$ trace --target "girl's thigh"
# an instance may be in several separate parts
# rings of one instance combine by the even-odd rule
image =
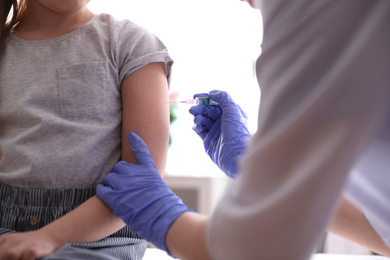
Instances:
[[[114,237],[116,238],[107,238],[97,242],[88,243],[72,244],[68,244],[63,247],[55,253],[45,257],[41,260],[72,260],[77,259],[82,260],[84,259],[103,260],[139,260],[143,258],[146,249],[147,243],[145,240],[136,238]]]

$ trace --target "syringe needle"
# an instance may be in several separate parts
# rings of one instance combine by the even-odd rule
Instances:
[[[195,100],[191,99],[187,99],[189,100],[178,101],[174,101],[166,102],[164,103],[174,103],[172,104],[178,103],[193,104],[195,103]]]
[[[180,103],[190,104],[194,104],[195,102],[195,100],[191,99],[186,100],[180,101]]]

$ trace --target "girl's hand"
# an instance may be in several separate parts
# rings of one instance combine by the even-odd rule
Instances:
[[[13,233],[0,236],[0,260],[32,260],[37,259],[52,253],[59,249],[62,245],[56,244],[55,239],[48,234],[41,230],[29,232],[21,233]]]

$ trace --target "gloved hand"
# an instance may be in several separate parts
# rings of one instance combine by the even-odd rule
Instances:
[[[246,151],[246,143],[250,135],[247,126],[247,117],[245,113],[232,99],[229,94],[223,91],[213,90],[208,93],[194,94],[194,98],[199,97],[209,96],[210,99],[219,103],[219,105],[201,105],[191,107],[189,111],[194,117],[194,131],[200,136],[203,141],[205,149],[207,153],[215,164],[230,178],[235,178],[238,173],[238,163],[239,157]]]
[[[148,149],[141,137],[134,133],[129,133],[128,138],[131,148],[134,152],[139,165],[130,164],[123,161],[118,162],[113,168],[112,172],[104,177],[103,184],[98,184],[96,192],[97,196],[111,208],[116,216],[120,218],[135,232],[159,248],[168,252],[165,243],[165,238],[168,231],[173,222],[182,214],[188,210],[181,200],[173,193],[160,176]]]

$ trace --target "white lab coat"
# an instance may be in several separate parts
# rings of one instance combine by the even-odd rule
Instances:
[[[350,199],[356,205],[361,208],[361,209],[373,227],[380,235],[388,246],[390,247],[390,166],[390,122],[388,122],[386,131],[377,137],[377,138],[359,160],[358,164],[354,168],[345,188],[346,197]]]
[[[378,138],[390,116],[390,0],[257,0],[263,14],[264,32],[261,55],[257,63],[257,75],[261,91],[261,98],[257,133],[251,138],[248,151],[240,163],[241,173],[220,202],[209,223],[207,233],[207,244],[214,259],[233,260],[241,259],[250,260],[304,260],[309,258],[332,217],[351,169],[359,163],[359,159]],[[381,178],[385,185],[384,189],[389,193],[389,168]]]

